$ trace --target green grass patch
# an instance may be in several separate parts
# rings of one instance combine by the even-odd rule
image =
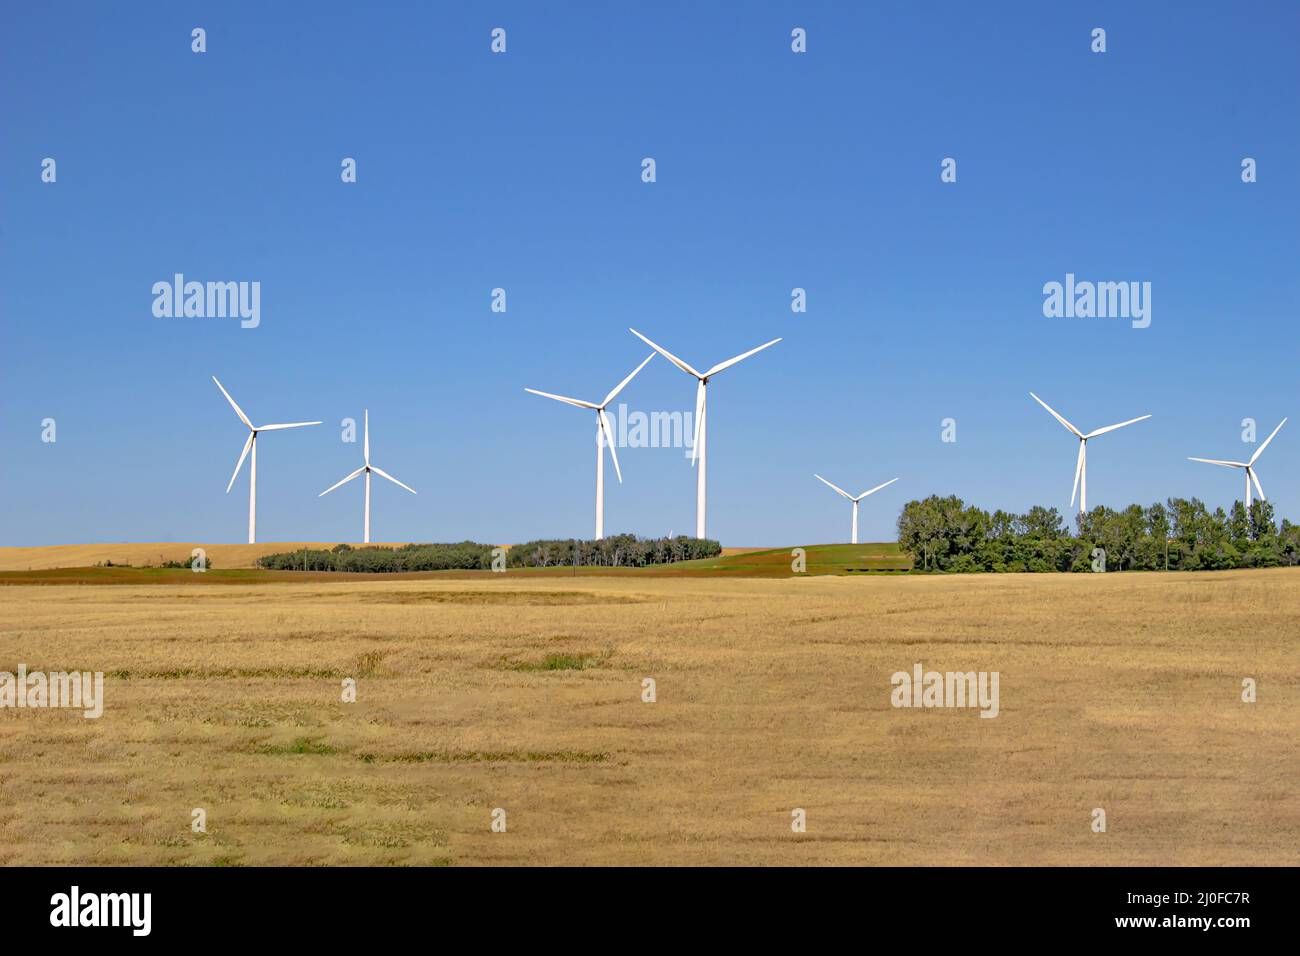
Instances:
[[[340,753],[339,749],[323,743],[318,738],[300,737],[290,743],[282,745],[268,744],[256,748],[255,752],[260,755],[272,756],[289,755],[303,755],[326,756],[334,755]]]
[[[912,560],[893,542],[852,545],[802,545],[806,569],[802,574],[796,574],[792,567],[795,546],[763,550],[733,555],[683,562],[672,565],[646,569],[646,574],[674,576],[786,577],[812,575],[909,571]]]
[[[538,660],[513,661],[503,658],[503,665],[507,670],[527,672],[579,671],[598,666],[602,660],[599,656],[589,653],[552,653]]]

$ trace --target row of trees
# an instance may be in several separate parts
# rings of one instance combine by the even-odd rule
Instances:
[[[409,544],[398,548],[384,547],[355,548],[344,543],[330,549],[304,549],[266,555],[258,559],[258,567],[279,570],[294,570],[360,572],[398,572],[461,569],[490,569],[493,546],[465,541],[458,543],[436,544]]]
[[[584,566],[639,567],[719,556],[722,550],[719,542],[711,539],[699,539],[682,535],[671,538],[640,538],[631,534],[617,534],[597,540],[557,539],[531,541],[511,547],[507,557],[508,567],[538,567],[580,565]]]
[[[399,572],[461,569],[488,570],[492,568],[494,546],[465,541],[451,544],[410,544],[400,547],[353,547],[343,543],[331,549],[308,549],[270,554],[258,559],[258,566],[266,569],[356,572]],[[597,566],[636,567],[716,556],[722,552],[718,541],[685,537],[646,539],[628,533],[596,540],[560,539],[532,541],[511,547],[505,556],[505,567]]]
[[[898,520],[898,542],[919,570],[1016,572],[1091,571],[1099,559],[1093,552],[1104,551],[1105,570],[1203,570],[1300,564],[1300,527],[1284,519],[1278,528],[1271,502],[1255,501],[1248,512],[1239,500],[1227,513],[1220,507],[1211,513],[1200,499],[1173,498],[1147,507],[1134,504],[1120,511],[1101,506],[1079,516],[1077,535],[1071,532],[1056,509],[1036,506],[1020,516],[999,510],[990,514],[953,496],[935,496],[906,503]]]

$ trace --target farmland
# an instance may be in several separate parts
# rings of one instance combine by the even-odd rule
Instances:
[[[104,671],[105,715],[94,721],[67,710],[0,710],[0,858],[16,863],[258,865],[696,864],[1294,864],[1300,861],[1298,624],[1300,576],[1290,569],[1206,573],[936,576],[856,573],[899,562],[878,544],[808,550],[809,576],[790,576],[790,549],[731,554],[693,567],[364,576],[114,568],[5,572],[0,669]],[[891,708],[890,675],[920,662],[927,668],[1001,673],[1000,716],[986,721],[970,710]],[[1258,701],[1242,702],[1242,679],[1257,681]],[[806,810],[807,832],[791,832],[793,809]],[[193,809],[206,811],[207,833],[191,831]],[[492,811],[506,811],[507,832],[491,832]],[[1106,810],[1107,832],[1092,832],[1093,809]],[[356,703],[340,700],[343,680],[356,681]],[[654,680],[655,702],[643,701],[646,678]]]
[[[215,567],[199,575],[186,568],[159,568],[161,560],[187,560],[192,546],[188,544],[61,546],[42,548],[0,548],[0,584],[98,584],[155,583],[162,584],[285,583],[297,580],[346,580],[445,579],[449,577],[481,577],[491,572],[455,571],[368,574],[364,573],[263,571],[254,567],[258,556],[300,548],[327,548],[331,545],[311,544],[216,545],[204,546]],[[718,557],[640,568],[554,566],[547,568],[512,569],[511,574],[548,577],[652,575],[678,577],[789,577],[794,575],[792,549],[733,548]],[[813,575],[908,570],[912,564],[893,542],[855,545],[814,545],[804,547],[805,573]],[[89,554],[98,555],[99,566],[79,566]]]

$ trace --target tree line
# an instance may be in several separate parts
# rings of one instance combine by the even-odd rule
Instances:
[[[260,557],[256,564],[264,569],[379,573],[448,570],[491,570],[496,546],[469,541],[456,543],[409,544],[399,547],[370,546],[359,548],[342,543],[331,549],[308,549],[270,554]],[[513,546],[504,554],[507,568],[572,566],[640,567],[715,556],[722,552],[718,541],[683,536],[649,539],[621,533],[598,540],[562,539],[544,539]]]
[[[541,539],[513,546],[507,556],[507,566],[512,567],[542,567],[571,565],[617,567],[640,567],[719,556],[722,550],[719,542],[712,539],[701,539],[680,535],[675,537],[640,538],[632,534],[617,534],[597,540],[555,539]]]
[[[1203,570],[1297,565],[1300,561],[1300,527],[1285,519],[1277,527],[1272,503],[1254,500],[1249,511],[1239,500],[1226,512],[1221,506],[1212,512],[1198,499],[1173,498],[1145,507],[1135,504],[1118,511],[1100,505],[1079,516],[1077,532],[1072,532],[1056,509],[1035,506],[1023,514],[984,511],[953,496],[935,496],[906,503],[898,520],[898,546],[912,557],[915,569],[928,571],[1007,572],[1093,571],[1100,557],[1105,570]]]
[[[347,544],[340,544],[331,549],[302,549],[265,555],[257,560],[258,567],[277,570],[337,571],[342,572],[397,572],[463,569],[469,570],[490,569],[493,546],[469,541],[456,543],[409,544],[399,547],[370,547],[355,548]]]

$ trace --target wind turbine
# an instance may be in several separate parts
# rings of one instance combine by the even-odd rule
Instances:
[[[1079,493],[1080,514],[1086,513],[1086,450],[1088,440],[1125,426],[1150,418],[1149,414],[1098,429],[1084,434],[1031,391],[1030,395],[1059,422],[1080,440],[1080,444],[1070,505],[1073,506],[1075,494]]]
[[[1245,505],[1248,512],[1252,503],[1252,480],[1261,500],[1267,500],[1254,468],[1255,463],[1272,440],[1288,419],[1285,417],[1254,453],[1248,463],[1192,457],[1188,460],[1208,463],[1228,467],[1236,467],[1244,469],[1245,475]]]
[[[413,494],[417,492],[397,479],[370,463],[370,450],[368,434],[368,408],[364,416],[364,440],[363,447],[364,465],[317,496],[322,497],[364,473],[365,481],[364,543],[370,543],[370,523],[371,477],[372,472],[391,481]]]
[[[607,442],[619,482],[621,484],[621,473],[616,454],[614,437],[605,410],[608,405],[654,356],[652,353],[621,382],[605,396],[604,400],[598,404],[528,388],[524,391],[577,407],[595,411],[597,420],[596,441],[596,491],[595,514],[595,536],[598,541],[604,537],[603,527],[604,476],[603,452]]]
[[[852,527],[851,544],[858,545],[858,519],[859,505],[862,499],[886,487],[900,479],[896,478],[868,490],[855,497],[817,474],[813,476],[829,487],[852,503]]]
[[[635,335],[666,358],[681,370],[695,377],[698,381],[696,397],[694,437],[692,451],[692,466],[696,465],[698,457],[696,538],[705,538],[706,520],[706,493],[707,471],[706,444],[706,387],[711,377],[749,357],[781,341],[781,337],[713,366],[705,372],[699,372],[688,364],[653,342],[634,329],[628,329]]]
[[[257,461],[256,440],[259,432],[316,425],[322,424],[318,421],[254,426],[249,419],[217,379],[212,376],[214,382],[230,404],[241,421],[250,431],[235,469],[228,484],[227,493],[229,493],[246,457],[251,453],[248,537],[248,543],[256,543],[256,491]]]

